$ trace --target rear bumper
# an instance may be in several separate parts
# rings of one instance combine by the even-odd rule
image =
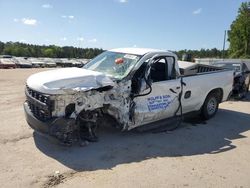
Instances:
[[[27,123],[28,123],[31,128],[37,131],[42,133],[49,134],[49,131],[53,121],[54,120],[43,122],[36,118],[32,113],[29,107],[27,102],[25,102],[23,106],[24,106],[24,111]]]

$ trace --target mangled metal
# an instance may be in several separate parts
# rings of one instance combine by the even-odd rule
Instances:
[[[130,100],[129,98],[131,87],[130,89],[131,82],[125,82],[115,83],[110,79],[100,74],[90,74],[90,78],[84,79],[84,83],[79,84],[74,83],[70,86],[67,80],[67,88],[65,87],[59,89],[51,87],[53,85],[61,85],[61,83],[56,81],[48,84],[45,81],[40,88],[44,87],[44,91],[46,88],[46,93],[54,93],[55,90],[63,91],[64,94],[50,95],[50,100],[54,101],[54,109],[51,115],[52,117],[56,117],[51,126],[49,132],[50,135],[54,136],[65,144],[72,144],[74,139],[93,141],[97,141],[96,131],[97,127],[97,122],[104,114],[112,116],[121,125],[120,129],[126,129],[129,119],[129,104]],[[30,80],[34,80],[34,77],[30,77],[27,82],[27,85],[33,85]],[[40,74],[39,77],[44,75]]]

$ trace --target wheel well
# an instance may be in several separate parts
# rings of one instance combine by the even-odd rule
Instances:
[[[223,90],[221,88],[217,88],[212,90],[208,93],[207,97],[208,96],[211,94],[216,94],[219,100],[219,103],[222,102],[223,96]]]

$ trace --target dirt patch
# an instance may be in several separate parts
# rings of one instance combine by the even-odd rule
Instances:
[[[43,184],[43,188],[48,188],[56,186],[65,182],[66,180],[67,182],[67,179],[71,178],[78,172],[70,172],[61,174],[61,173],[57,171],[52,175],[48,176],[48,177],[47,181]]]

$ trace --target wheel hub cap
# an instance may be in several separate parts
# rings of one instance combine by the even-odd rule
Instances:
[[[215,98],[211,98],[208,103],[207,106],[207,111],[209,115],[213,115],[211,114],[215,113],[217,105],[217,100]]]

